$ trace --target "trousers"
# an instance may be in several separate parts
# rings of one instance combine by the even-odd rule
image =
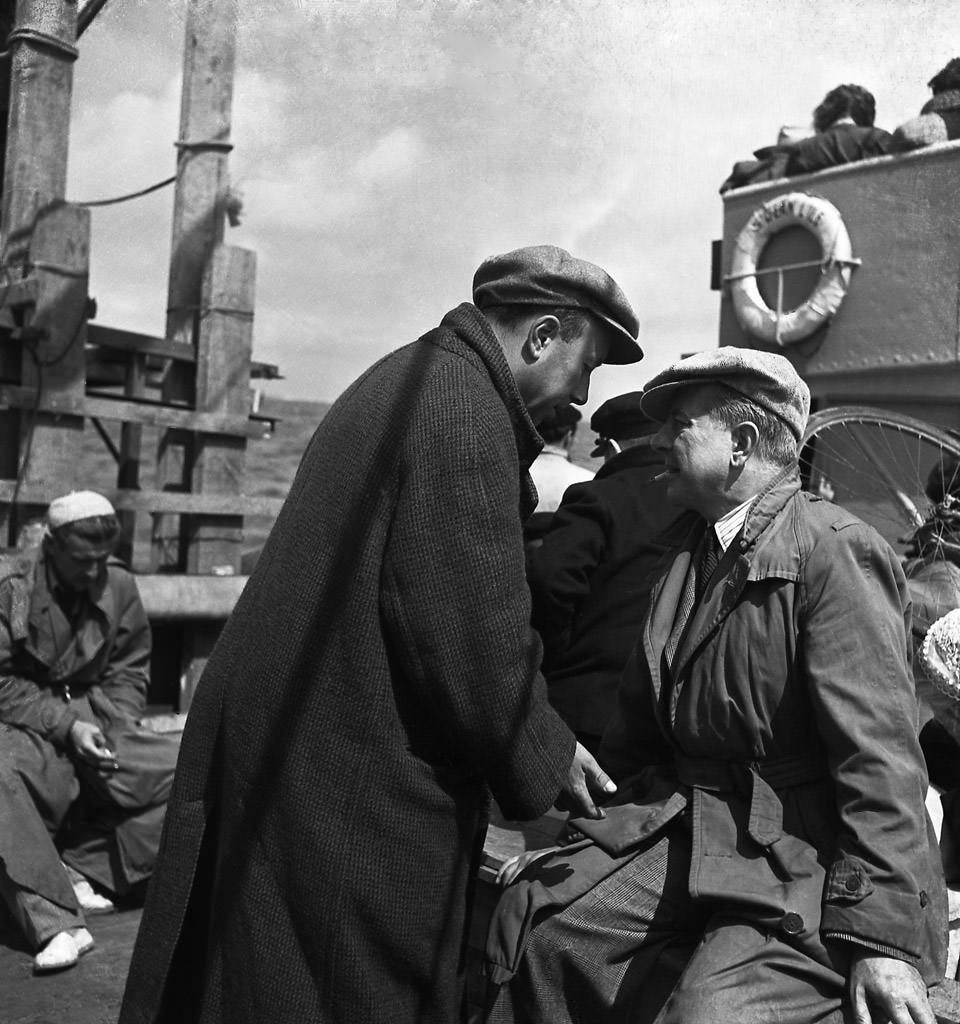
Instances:
[[[551,910],[531,930],[516,975],[492,997],[487,1018],[489,1024],[714,1024],[726,1020],[742,1024],[840,1024],[853,1018],[845,1006],[848,957],[838,948],[835,963],[826,967],[791,945],[782,932],[769,930],[737,915],[721,901],[694,899],[688,889],[691,841],[688,823],[681,818],[639,848],[634,856],[569,905]],[[568,857],[575,872],[577,856],[597,857],[595,848]],[[549,862],[541,862],[540,870],[550,871]]]

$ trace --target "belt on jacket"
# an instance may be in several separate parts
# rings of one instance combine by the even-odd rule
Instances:
[[[769,847],[782,835],[782,803],[776,791],[821,780],[829,775],[823,751],[810,751],[781,758],[750,761],[739,761],[691,757],[677,753],[674,762],[680,782],[695,789],[721,793],[728,792],[750,793],[749,835],[762,846]]]

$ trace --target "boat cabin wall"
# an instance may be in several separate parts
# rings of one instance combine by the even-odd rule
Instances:
[[[730,191],[724,195],[723,234],[719,271],[723,278],[718,343],[783,351],[810,385],[815,409],[844,404],[867,404],[909,413],[952,430],[960,427],[960,142],[950,142],[900,155],[881,157],[810,174]],[[827,200],[839,213],[851,240],[853,257],[863,262],[853,270],[848,290],[835,315],[806,338],[781,347],[754,338],[739,324],[728,281],[736,240],[754,213],[772,199],[797,192]],[[791,227],[771,237],[757,259],[758,268],[820,259],[819,239],[802,227]],[[817,280],[818,269],[810,268],[784,273],[783,310],[794,308],[806,299]],[[767,306],[776,308],[776,273],[757,278]]]

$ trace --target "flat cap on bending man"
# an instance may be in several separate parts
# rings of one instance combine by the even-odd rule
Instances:
[[[490,954],[498,981],[516,975],[500,993],[491,1020],[648,1024],[759,1024],[832,1019],[852,1003],[859,1023],[874,1019],[934,1023],[924,989],[943,975],[946,930],[945,895],[937,845],[925,813],[926,774],[917,738],[917,705],[908,662],[909,598],[899,559],[875,531],[845,511],[801,490],[796,453],[808,413],[809,392],[787,359],[770,353],[723,348],[678,362],[648,382],[641,408],[663,424],[653,442],[667,463],[669,500],[687,510],[654,585],[640,641],[621,681],[619,706],[604,736],[599,758],[620,787],[603,820],[575,822],[586,838],[529,866],[501,900],[491,933]],[[532,908],[557,911],[530,931]]]
[[[558,406],[586,401],[591,372],[602,363],[639,360],[638,321],[619,286],[599,268],[553,246],[538,246],[487,259],[475,273],[473,299],[449,312],[438,327],[369,368],[334,404],[317,430],[257,566],[213,654],[191,707],[161,860],[135,950],[121,1017],[123,1024],[152,1020],[264,1021],[450,1022],[458,1018],[462,993],[462,956],[471,887],[483,838],[488,788],[509,817],[536,818],[565,790],[586,813],[596,813],[592,796],[608,781],[546,701],[538,641],[530,629],[521,526],[535,503],[527,469],[543,444],[534,425]]]

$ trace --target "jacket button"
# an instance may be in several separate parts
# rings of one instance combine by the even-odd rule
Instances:
[[[793,912],[789,912],[782,918],[781,926],[784,932],[790,935],[798,935],[804,930],[804,923],[802,917],[798,914]]]
[[[860,886],[860,882],[858,876],[852,875],[847,877],[845,884],[846,891],[853,893],[857,892]]]
[[[927,893],[925,891],[921,890],[919,894],[919,898],[920,904],[922,908],[926,907],[929,901]]]

